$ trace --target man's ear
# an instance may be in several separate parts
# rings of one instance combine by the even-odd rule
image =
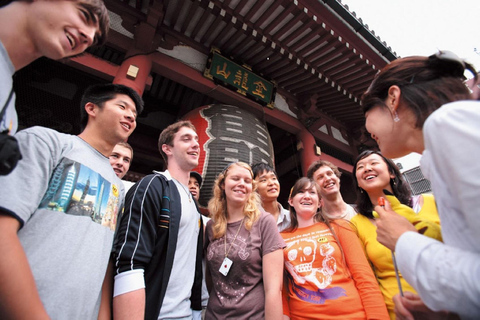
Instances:
[[[98,109],[97,105],[91,102],[87,102],[85,105],[85,109],[87,114],[92,117],[95,117]]]
[[[171,150],[171,146],[167,145],[168,144],[163,144],[162,147],[162,151],[168,156],[172,154]]]

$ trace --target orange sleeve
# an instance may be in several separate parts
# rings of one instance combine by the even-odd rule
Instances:
[[[390,319],[387,310],[386,306],[377,281],[367,260],[362,246],[358,237],[352,229],[347,221],[340,221],[338,220],[332,223],[338,237],[344,253],[347,266],[352,276],[364,307],[367,319]]]

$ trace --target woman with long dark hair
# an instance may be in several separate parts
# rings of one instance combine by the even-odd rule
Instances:
[[[480,227],[479,209],[480,205],[480,147],[480,102],[472,100],[471,94],[464,82],[464,73],[466,69],[477,75],[473,67],[450,52],[440,52],[429,57],[414,56],[398,59],[390,63],[380,71],[362,97],[362,104],[366,118],[366,128],[377,142],[383,154],[389,158],[396,158],[414,152],[422,154],[421,167],[423,174],[431,183],[442,225],[443,243],[419,234],[408,220],[394,213],[387,202],[384,208],[376,205],[375,210],[379,215],[377,222],[378,240],[390,249],[395,250],[399,269],[407,281],[416,289],[424,303],[431,309],[436,311],[445,310],[452,311],[465,318],[477,318],[480,313]],[[413,318],[411,311],[425,308],[418,296],[394,297],[397,314],[409,319]]]
[[[357,193],[357,214],[351,220],[364,247],[367,257],[371,264],[386,303],[391,319],[395,319],[393,297],[400,292],[397,276],[404,291],[416,293],[412,286],[405,281],[401,274],[396,274],[391,251],[377,241],[376,222],[374,208],[378,203],[378,198],[383,197],[388,199],[397,212],[406,217],[421,232],[441,241],[440,223],[433,196],[429,194],[411,197],[411,193],[399,170],[392,160],[385,158],[380,152],[372,150],[366,150],[359,155],[354,164],[353,175]]]
[[[290,211],[292,222],[291,226],[281,233],[287,245],[284,250],[285,270],[284,299],[283,303],[284,315],[292,319],[388,319],[388,314],[377,283],[356,235],[346,220],[338,219],[330,221],[321,214],[320,207],[319,186],[314,181],[304,177],[299,179],[292,188],[289,198]]]

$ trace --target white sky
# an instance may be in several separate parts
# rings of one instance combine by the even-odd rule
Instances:
[[[468,62],[474,65],[478,72],[480,68],[480,0],[342,0],[341,3],[348,5],[350,12],[355,11],[357,18],[362,18],[363,22],[371,30],[391,47],[399,56],[404,57],[412,55],[430,55],[439,50],[450,50]],[[478,54],[474,51],[476,47]]]

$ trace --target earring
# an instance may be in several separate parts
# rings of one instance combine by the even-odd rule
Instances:
[[[397,112],[395,110],[394,115],[394,120],[393,118],[394,122],[399,122],[400,121],[400,117],[399,119]]]
[[[364,191],[362,191],[364,190],[360,188],[360,192],[363,194]]]

